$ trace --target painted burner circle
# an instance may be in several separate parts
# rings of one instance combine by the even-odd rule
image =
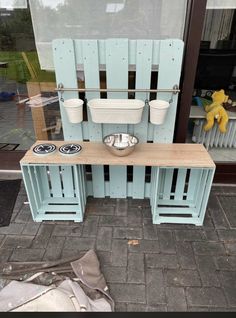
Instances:
[[[79,153],[82,149],[82,147],[78,144],[70,143],[72,144],[67,144],[63,145],[59,148],[59,152],[63,155],[75,155]]]
[[[56,150],[56,146],[54,144],[48,143],[43,143],[45,144],[40,144],[36,145],[33,149],[33,153],[37,155],[48,155],[54,153]]]

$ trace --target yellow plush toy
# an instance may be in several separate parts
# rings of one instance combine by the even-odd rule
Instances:
[[[225,93],[223,89],[219,90],[221,91],[215,91],[212,95],[213,104],[212,102],[210,105],[205,105],[205,110],[207,113],[206,117],[207,121],[207,122],[204,127],[204,130],[207,131],[211,129],[214,124],[214,120],[216,117],[219,127],[220,132],[225,134],[228,121],[228,115],[226,111],[222,105],[225,102],[227,102],[229,96],[225,95]]]

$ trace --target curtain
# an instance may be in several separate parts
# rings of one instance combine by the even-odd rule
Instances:
[[[208,0],[207,3],[207,9],[235,9],[236,7],[236,0]]]
[[[183,38],[187,0],[179,0],[177,1],[169,0],[88,0],[30,0],[30,7],[35,37],[36,45],[39,57],[40,63],[42,69],[53,69],[53,64],[51,43],[53,39],[60,38],[85,39],[102,39],[120,37],[132,39],[148,39]]]

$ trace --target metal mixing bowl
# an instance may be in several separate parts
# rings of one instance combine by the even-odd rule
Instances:
[[[134,149],[135,145],[139,142],[138,138],[132,135],[125,133],[114,133],[109,135],[108,135],[103,138],[103,142],[107,149],[113,154],[117,156],[126,156],[130,154]]]

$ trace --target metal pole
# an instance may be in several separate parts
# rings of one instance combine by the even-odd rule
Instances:
[[[175,86],[171,89],[125,89],[109,88],[105,89],[97,88],[64,88],[63,84],[59,84],[57,88],[55,88],[55,91],[60,92],[70,91],[85,92],[127,92],[131,93],[132,92],[143,92],[150,93],[165,92],[169,92],[175,94],[179,93],[180,91],[178,85],[173,85]]]

